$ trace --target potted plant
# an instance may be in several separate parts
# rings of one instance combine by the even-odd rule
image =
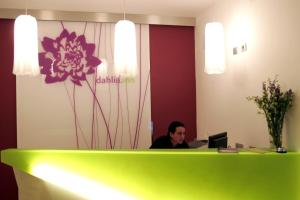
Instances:
[[[247,97],[248,100],[255,102],[259,109],[258,114],[264,114],[266,118],[269,133],[272,139],[270,142],[276,149],[279,152],[283,150],[282,145],[282,131],[284,119],[285,115],[287,111],[292,105],[294,97],[295,96],[292,90],[290,89],[286,91],[282,91],[276,76],[274,80],[267,79],[269,80],[262,82],[262,96],[255,96]]]

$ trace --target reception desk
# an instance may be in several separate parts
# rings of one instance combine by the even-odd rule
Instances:
[[[75,194],[81,189],[87,186],[87,190],[77,194],[84,199],[121,199],[162,200],[174,199],[183,200],[193,199],[200,200],[300,200],[300,154],[295,152],[280,154],[272,152],[259,152],[219,153],[215,150],[98,150],[29,150],[9,149],[1,152],[1,161],[17,170],[50,182]],[[77,189],[77,185],[83,187]]]

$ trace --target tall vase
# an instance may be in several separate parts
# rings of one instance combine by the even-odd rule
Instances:
[[[277,117],[268,118],[267,116],[268,130],[270,135],[272,139],[272,141],[270,141],[273,147],[277,149],[282,147],[282,133],[283,123],[284,115],[280,117],[275,118]]]

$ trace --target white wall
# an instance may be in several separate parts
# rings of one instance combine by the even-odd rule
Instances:
[[[246,100],[246,96],[261,95],[261,82],[270,78],[274,78],[276,74],[283,89],[292,88],[296,93],[296,97],[294,107],[287,113],[284,130],[284,145],[292,149],[300,149],[300,124],[296,122],[300,121],[300,110],[299,101],[300,83],[299,79],[300,65],[300,25],[299,21],[300,17],[300,1],[296,0],[225,0],[219,1],[197,17],[196,33],[196,74],[197,96],[197,122],[198,138],[202,138],[221,131],[228,131],[229,137],[229,142],[232,146],[237,142],[247,145],[262,147],[270,147],[266,121],[263,115],[258,115],[256,105],[252,102]],[[217,21],[223,23],[225,31],[227,68],[225,73],[220,75],[208,75],[204,73],[204,29],[206,22]],[[232,43],[241,35],[246,35],[248,50],[237,55],[232,55]],[[241,32],[238,27],[245,27]],[[240,34],[245,30],[246,34]]]

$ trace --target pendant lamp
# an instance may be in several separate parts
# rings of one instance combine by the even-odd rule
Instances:
[[[37,26],[37,22],[35,18],[29,15],[21,15],[16,18],[14,26],[14,59],[13,74],[18,75],[32,75],[32,76],[40,74],[39,64],[38,59],[38,41]]]
[[[117,22],[115,26],[114,51],[114,62],[115,74],[127,77],[132,77],[136,76],[137,72],[137,59],[136,40],[136,36],[135,25],[134,23],[130,21],[125,19],[125,7],[124,10],[124,19]],[[125,5],[124,1],[123,2]]]
[[[223,26],[221,23],[215,22],[211,22],[213,23],[207,23],[205,27],[205,70],[204,68],[205,73],[210,74],[219,74],[224,73],[225,69],[225,54],[224,39],[224,35]]]

